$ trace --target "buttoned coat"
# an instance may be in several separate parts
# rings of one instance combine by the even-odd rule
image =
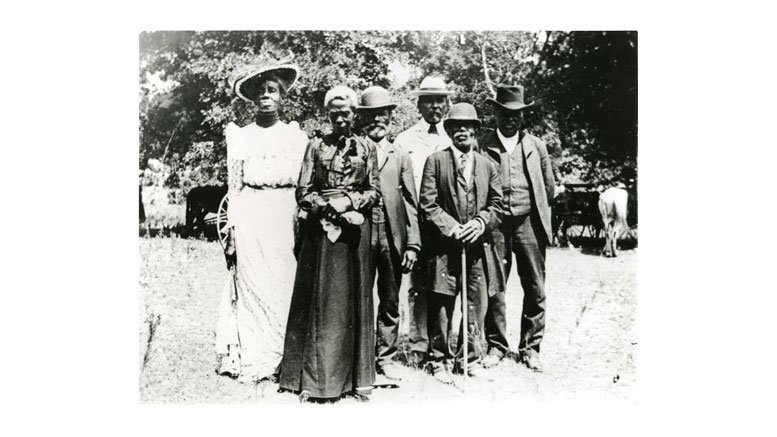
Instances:
[[[386,153],[378,159],[379,179],[379,184],[388,221],[390,234],[395,252],[394,256],[401,258],[408,247],[420,252],[421,244],[418,215],[418,204],[411,160],[408,154],[389,141],[385,141],[384,146]]]
[[[441,294],[456,295],[456,291],[450,289],[448,277],[459,274],[461,250],[460,244],[448,236],[455,227],[464,222],[458,213],[457,164],[453,148],[433,153],[426,162],[421,185],[420,206],[422,220],[421,235],[424,247],[422,266],[423,289]],[[473,153],[473,187],[477,212],[476,216],[485,222],[485,232],[470,248],[469,253],[475,245],[481,245],[483,249],[484,270],[487,274],[488,293],[491,297],[496,293],[505,291],[505,274],[501,260],[501,253],[494,247],[492,233],[500,223],[503,212],[501,182],[498,170],[488,158],[478,153]]]
[[[443,150],[451,146],[451,141],[442,127],[442,123],[439,123],[439,134],[435,135],[429,134],[422,118],[411,127],[397,135],[393,145],[409,154],[412,162],[415,182],[416,187],[420,189],[421,182],[425,161],[430,154],[438,151]]]
[[[552,233],[550,203],[554,197],[555,185],[551,162],[544,142],[538,138],[525,132],[521,132],[521,136],[517,147],[521,148],[523,154],[527,178],[530,186],[533,200],[532,205],[532,213],[536,212],[539,216],[545,231],[543,235],[546,239],[546,245],[552,241]],[[480,151],[488,156],[498,169],[501,165],[502,154],[506,152],[495,130],[491,130],[478,139]]]

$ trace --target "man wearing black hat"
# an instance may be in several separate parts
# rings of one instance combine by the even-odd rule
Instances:
[[[396,105],[390,101],[388,91],[378,86],[371,86],[363,92],[356,111],[363,134],[376,149],[379,173],[379,184],[382,196],[378,204],[372,208],[371,253],[371,268],[373,283],[377,271],[378,295],[376,360],[377,373],[391,380],[401,380],[400,367],[393,363],[399,344],[399,290],[403,274],[411,271],[415,265],[421,245],[417,212],[417,199],[411,161],[407,153],[396,147],[386,137],[391,121],[391,114]]]
[[[479,360],[482,354],[480,344],[488,294],[504,292],[504,277],[499,252],[493,248],[491,232],[499,225],[502,212],[501,180],[496,166],[486,157],[474,152],[475,133],[481,124],[474,107],[467,103],[459,103],[452,106],[443,126],[453,142],[451,148],[433,153],[426,161],[421,185],[420,208],[423,219],[421,233],[425,250],[421,272],[422,286],[427,293],[428,317],[428,328],[430,343],[430,367],[436,379],[447,384],[453,383],[450,373],[455,354],[450,347],[451,321],[457,292],[461,284],[462,272],[466,275],[467,289],[465,293],[467,305],[468,359],[470,376],[479,373]],[[466,250],[466,267],[461,265],[461,250]],[[463,342],[460,328],[459,348]]]
[[[550,157],[542,140],[521,130],[524,110],[534,103],[524,104],[523,86],[501,85],[497,87],[496,99],[487,99],[494,109],[498,130],[489,132],[479,138],[478,143],[481,149],[500,170],[504,204],[504,217],[495,238],[501,243],[502,237],[506,275],[510,272],[513,253],[516,260],[516,267],[524,293],[519,348],[519,361],[534,371],[541,372],[542,366],[539,355],[545,324],[545,249],[552,239],[551,217],[549,203],[553,198],[555,184]],[[505,355],[507,351],[504,293],[497,293],[490,298],[486,317],[485,330],[489,351],[484,363],[486,367],[497,364]]]

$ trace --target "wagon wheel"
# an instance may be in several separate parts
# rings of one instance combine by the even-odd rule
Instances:
[[[228,194],[224,196],[219,205],[218,212],[216,219],[216,227],[220,244],[221,244],[222,248],[226,248],[226,241],[228,236],[227,221],[227,213],[229,200]]]

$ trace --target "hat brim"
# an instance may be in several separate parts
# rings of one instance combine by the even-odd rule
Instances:
[[[480,120],[478,119],[470,119],[456,118],[454,119],[447,119],[443,120],[443,126],[446,130],[448,128],[449,122],[471,123],[476,125],[476,129],[479,129],[482,125]]]
[[[410,92],[411,94],[418,97],[427,95],[430,96],[449,96],[455,94],[455,92],[446,90],[415,90]]]
[[[512,102],[505,104],[499,102],[492,98],[488,98],[484,101],[494,106],[497,106],[510,111],[517,111],[533,106],[536,102],[531,102],[527,104],[520,103],[516,102]]]
[[[290,64],[271,66],[263,67],[251,72],[244,77],[236,81],[234,85],[234,91],[237,96],[246,101],[255,102],[255,96],[252,96],[245,92],[244,88],[247,83],[259,79],[263,76],[271,75],[276,75],[282,80],[286,81],[286,92],[292,88],[296,81],[298,76],[298,66]]]
[[[366,110],[377,109],[386,109],[393,110],[398,106],[395,104],[387,104],[389,105],[369,106],[358,106],[358,104],[355,108],[356,111]]]

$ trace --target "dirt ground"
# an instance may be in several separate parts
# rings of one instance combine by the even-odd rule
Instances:
[[[636,390],[636,356],[638,344],[635,322],[637,299],[637,250],[621,251],[618,258],[609,259],[598,256],[591,251],[551,248],[547,254],[547,313],[545,338],[542,345],[542,357],[545,373],[534,373],[509,358],[490,371],[487,378],[457,378],[454,386],[444,386],[424,372],[405,367],[403,380],[398,389],[376,389],[371,399],[372,403],[444,401],[463,398],[494,401],[510,399],[632,399]],[[140,402],[148,403],[298,403],[297,396],[287,393],[277,393],[277,385],[245,385],[215,373],[214,331],[220,292],[228,277],[219,243],[175,238],[140,238],[140,287],[139,336]],[[522,291],[514,271],[510,277],[506,299],[508,310],[508,339],[513,350],[517,347]]]

